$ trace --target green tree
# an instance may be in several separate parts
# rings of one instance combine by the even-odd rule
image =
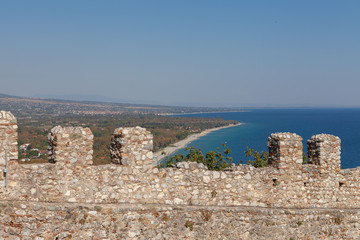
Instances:
[[[232,151],[224,145],[226,144],[222,144],[223,149],[222,153],[217,147],[216,151],[209,151],[204,155],[200,148],[196,149],[194,147],[186,148],[184,149],[189,152],[185,155],[181,154],[177,154],[164,160],[159,166],[160,168],[169,167],[175,166],[177,162],[193,162],[202,163],[207,166],[209,170],[215,170],[219,171],[224,169],[230,167],[233,159],[229,155]],[[264,151],[260,152],[250,148],[248,146],[245,151],[245,157],[247,157],[247,164],[251,165],[257,168],[266,167],[268,166],[269,153]],[[308,163],[307,155],[303,152],[303,164]]]
[[[216,151],[209,151],[204,155],[200,148],[196,149],[194,147],[186,148],[184,149],[189,152],[185,155],[181,154],[177,154],[171,157],[164,160],[159,166],[161,168],[175,166],[176,163],[181,162],[194,162],[201,163],[208,167],[209,170],[214,170],[218,171],[222,170],[231,166],[232,161],[232,157],[228,156],[232,151],[224,145],[226,144],[222,144],[223,151],[219,151],[219,148],[216,149]]]
[[[255,150],[248,147],[247,147],[245,151],[245,156],[250,158],[247,163],[257,168],[266,167],[268,166],[268,160],[269,156],[268,152],[260,151],[262,152],[255,151]]]

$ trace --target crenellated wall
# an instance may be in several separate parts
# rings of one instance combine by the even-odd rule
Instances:
[[[7,183],[5,178],[7,169],[7,163],[11,160],[18,159],[18,152],[17,139],[18,135],[17,132],[17,128],[18,128],[16,119],[11,112],[4,111],[0,111],[0,188],[6,188]]]
[[[57,126],[49,133],[49,163],[22,165],[14,159],[10,161],[8,172],[9,189],[5,189],[4,184],[0,185],[0,201],[9,209],[9,202],[18,203],[16,210],[7,210],[13,213],[7,216],[23,213],[41,219],[36,223],[42,226],[44,218],[50,216],[47,221],[58,222],[56,215],[69,225],[73,232],[86,232],[81,226],[89,223],[92,228],[104,229],[104,236],[96,235],[83,235],[84,239],[106,239],[115,236],[123,238],[141,238],[142,234],[156,238],[160,232],[159,239],[203,238],[208,239],[227,239],[225,232],[231,230],[228,220],[242,224],[232,226],[238,228],[237,232],[244,239],[283,239],[282,236],[300,238],[316,236],[316,239],[325,239],[329,232],[317,229],[322,219],[340,232],[330,232],[337,237],[344,228],[347,233],[341,237],[350,240],[359,233],[360,184],[360,168],[348,169],[340,169],[340,138],[331,135],[323,134],[313,136],[308,142],[309,164],[303,164],[303,153],[302,138],[294,133],[272,133],[268,140],[270,166],[265,168],[257,168],[247,165],[234,166],[223,171],[210,171],[204,165],[190,162],[182,162],[171,168],[152,168],[153,155],[152,150],[153,141],[151,133],[142,127],[116,129],[110,142],[110,150],[113,164],[97,166],[92,165],[92,148],[93,136],[90,129],[78,127],[74,128],[65,128]],[[0,216],[0,221],[6,225],[0,231],[0,237],[12,235],[6,231],[9,221]],[[17,236],[21,236],[25,223],[24,217],[18,217],[20,233],[14,230]],[[297,232],[290,232],[290,224],[297,220]],[[71,230],[57,229],[58,233],[71,234]],[[266,211],[266,216],[254,221],[262,211]],[[160,229],[151,233],[144,226]],[[174,214],[184,221],[180,227]],[[222,230],[213,229],[215,225],[223,226]],[[46,237],[56,237],[53,233],[48,233]],[[258,221],[263,224],[255,231]],[[109,230],[113,223],[117,226],[113,230]],[[3,141],[3,146],[14,142]],[[299,228],[303,223],[309,228]],[[172,233],[169,237],[166,233],[166,229]],[[104,226],[101,222],[112,222]],[[272,214],[277,215],[276,219],[272,219]],[[35,210],[35,206],[40,206],[39,210]],[[267,231],[274,231],[273,236]],[[290,209],[304,209],[299,211]]]
[[[55,163],[62,162],[66,164],[71,164],[75,165],[79,164],[86,165],[93,165],[93,135],[89,128],[75,127],[65,127],[57,126],[50,130],[48,137],[48,147],[49,163]]]
[[[307,143],[308,147],[308,156],[310,164],[314,164],[319,166],[323,173],[328,172],[339,172],[341,165],[341,142],[340,138],[332,135],[322,134],[318,134],[320,135],[315,135],[310,138]]]
[[[17,135],[17,123],[16,119],[11,112],[4,111],[0,111],[0,167],[5,165],[5,150],[9,151],[8,152],[8,159],[18,159]]]
[[[301,168],[303,161],[303,152],[302,137],[296,134],[292,133],[274,133],[268,138],[269,160],[269,165],[274,167],[278,169],[283,169],[289,172],[293,170],[295,171]]]
[[[138,169],[150,168],[152,166],[153,154],[153,137],[151,133],[145,129],[140,127],[136,127],[134,128],[119,128],[115,129],[113,135],[111,139],[110,146],[111,162],[115,164],[126,165]]]

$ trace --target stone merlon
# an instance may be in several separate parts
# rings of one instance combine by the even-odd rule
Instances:
[[[4,184],[0,182],[0,200],[23,200],[57,202],[98,203],[127,203],[191,205],[241,206],[276,207],[335,207],[360,208],[360,168],[340,170],[340,139],[335,136],[322,134],[313,136],[308,142],[309,164],[303,164],[303,146],[301,137],[293,133],[274,133],[268,138],[269,156],[269,167],[257,168],[247,165],[234,166],[223,171],[211,171],[201,164],[193,163],[180,163],[171,168],[152,168],[153,152],[153,135],[142,127],[116,128],[110,141],[111,164],[98,166],[93,164],[93,134],[89,128],[55,126],[49,134],[49,163],[41,164],[20,164],[12,160],[8,170],[9,191],[5,191]],[[9,116],[2,126],[9,131],[1,131],[2,146],[14,146],[17,140],[17,134],[15,126],[16,120],[10,113],[1,112],[1,116]]]

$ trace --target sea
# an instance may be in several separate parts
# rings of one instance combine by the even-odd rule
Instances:
[[[221,143],[225,143],[231,150],[231,155],[234,163],[246,163],[248,159],[244,153],[247,146],[258,151],[268,151],[267,146],[267,139],[271,133],[280,132],[293,132],[303,137],[304,152],[306,152],[306,141],[314,135],[323,133],[336,135],[341,138],[341,154],[342,168],[352,168],[360,166],[360,109],[256,109],[240,112],[208,113],[179,115],[186,117],[216,118],[220,117],[227,120],[236,120],[244,124],[243,125],[222,129],[211,133],[188,144],[188,147],[192,146],[196,148],[201,148],[204,153],[211,150],[222,149]],[[177,151],[177,153],[186,153],[184,149]]]

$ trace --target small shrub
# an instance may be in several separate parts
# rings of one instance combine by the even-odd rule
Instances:
[[[216,151],[209,151],[204,155],[200,149],[195,149],[194,147],[186,148],[184,149],[189,152],[185,155],[181,154],[176,154],[176,155],[166,159],[158,166],[161,168],[175,166],[179,162],[195,162],[204,164],[209,170],[221,171],[226,168],[231,167],[232,159],[229,155],[231,151],[225,144],[222,144],[223,150],[221,153],[217,147]]]
[[[194,222],[188,220],[185,222],[185,226],[187,229],[188,227],[190,231],[194,231],[193,230],[194,225],[193,227],[194,223]]]
[[[338,216],[334,218],[334,222],[339,225],[343,222],[342,221],[341,217]]]
[[[308,164],[309,162],[309,160],[307,155],[304,151],[303,154],[303,164]]]
[[[212,198],[215,198],[217,194],[216,190],[213,190],[211,193]]]
[[[266,167],[268,166],[268,159],[269,155],[267,152],[261,151],[262,152],[255,151],[255,150],[248,147],[247,147],[245,151],[245,156],[251,158],[248,160],[248,164],[253,166],[257,168]]]

